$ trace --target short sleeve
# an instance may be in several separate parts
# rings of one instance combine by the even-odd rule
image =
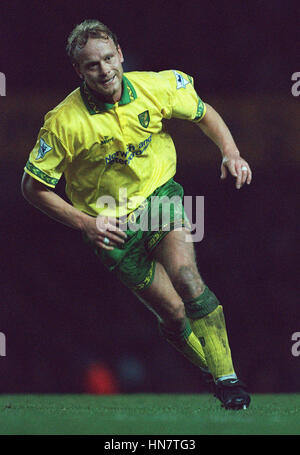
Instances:
[[[204,116],[206,112],[206,108],[205,104],[198,95],[194,87],[193,78],[181,71],[175,70],[169,70],[167,71],[163,71],[159,73],[166,81],[169,94],[169,103],[164,110],[163,114],[165,118],[178,118],[196,122],[199,122]]]
[[[29,175],[50,187],[55,188],[66,167],[68,160],[68,152],[61,142],[54,134],[43,127],[40,131],[35,146],[30,154],[24,169]]]

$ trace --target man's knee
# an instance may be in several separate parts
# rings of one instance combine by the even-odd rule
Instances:
[[[182,264],[177,267],[173,277],[173,284],[179,294],[184,298],[192,298],[197,296],[201,294],[204,290],[205,286],[201,277],[197,269],[196,264],[190,263],[188,264]]]

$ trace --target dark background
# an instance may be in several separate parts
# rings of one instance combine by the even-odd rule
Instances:
[[[253,171],[253,183],[237,192],[231,177],[222,183],[219,178],[220,155],[216,147],[191,124],[175,121],[169,122],[178,153],[178,181],[184,186],[186,195],[205,195],[205,235],[203,241],[195,245],[201,274],[223,304],[236,372],[248,383],[250,391],[267,393],[300,391],[300,358],[292,355],[292,333],[300,331],[298,238],[299,214],[299,98],[291,94],[291,75],[299,70],[299,8],[296,1],[149,1],[1,1],[0,22],[0,71],[6,75],[6,96],[0,97],[1,191],[1,270],[0,331],[6,335],[6,357],[0,357],[0,393],[88,392],[92,390],[85,380],[93,364],[99,367],[91,378],[100,380],[99,391],[142,392],[203,392],[199,372],[159,337],[155,318],[129,292],[106,273],[90,250],[83,244],[79,233],[55,222],[33,208],[21,197],[20,182],[24,165],[34,144],[45,114],[79,84],[65,53],[66,37],[75,25],[88,18],[100,19],[116,32],[125,55],[125,70],[147,70],[180,69],[193,76],[199,95],[219,112],[230,127],[243,157],[249,161]],[[64,185],[61,181],[57,189],[62,195]]]

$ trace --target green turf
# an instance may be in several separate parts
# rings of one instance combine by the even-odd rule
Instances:
[[[166,395],[137,394],[131,395],[98,396],[88,395],[0,395],[0,435],[9,435],[142,435],[250,435],[269,435],[274,434],[285,435],[300,434],[300,394],[253,395],[251,406],[247,411],[227,411],[221,408],[219,403],[212,395]]]

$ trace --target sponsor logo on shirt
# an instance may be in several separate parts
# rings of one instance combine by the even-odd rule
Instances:
[[[106,166],[110,165],[114,163],[118,163],[124,165],[130,165],[131,161],[137,156],[137,157],[143,154],[150,144],[152,140],[152,135],[149,135],[146,139],[138,144],[139,145],[129,144],[127,146],[127,151],[117,151],[113,153],[106,156],[105,161]]]
[[[114,138],[113,137],[105,136],[104,136],[102,141],[101,141],[100,145],[104,145],[114,140]]]

